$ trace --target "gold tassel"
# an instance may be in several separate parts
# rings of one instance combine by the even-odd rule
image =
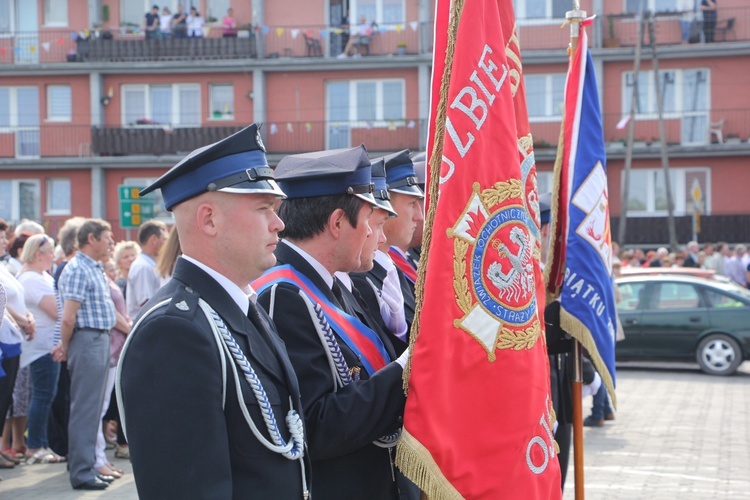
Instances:
[[[577,318],[561,307],[560,314],[560,325],[563,330],[575,338],[588,352],[594,365],[598,372],[612,400],[612,404],[613,408],[617,409],[617,401],[614,387],[614,383],[606,366],[598,351],[588,328]]]

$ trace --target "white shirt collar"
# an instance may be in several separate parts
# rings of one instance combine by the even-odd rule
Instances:
[[[339,271],[335,273],[334,272],[334,277],[338,279],[349,291],[350,293],[352,290],[352,286],[353,286],[351,278],[348,274],[344,272]]]
[[[390,246],[390,249],[392,249],[396,251],[405,258],[408,259],[408,254],[398,247],[394,246]]]
[[[250,301],[256,304],[257,296],[257,292],[248,284],[244,289],[239,287],[225,276],[199,261],[187,255],[184,254],[180,257],[195,265],[207,273],[226,291],[241,310],[246,314],[249,308]]]
[[[288,240],[284,240],[285,244],[286,244],[295,251],[307,261],[321,277],[325,282],[330,290],[333,284],[333,278],[330,272],[319,262],[313,257],[309,254]]]
[[[382,250],[377,250],[375,254],[374,260],[379,264],[387,271],[391,268],[395,266],[392,260],[388,254],[381,251]]]

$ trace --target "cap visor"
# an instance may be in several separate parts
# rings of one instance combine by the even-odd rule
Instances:
[[[382,200],[377,198],[375,199],[377,208],[381,209],[389,213],[389,215],[393,217],[397,217],[398,215],[388,200]]]
[[[281,189],[275,181],[270,179],[264,179],[262,180],[241,182],[230,187],[219,189],[220,192],[243,194],[271,194],[279,197],[286,198],[286,194]]]
[[[376,208],[379,208],[377,201],[371,193],[357,193],[353,195],[365,201],[370,204]]]
[[[389,192],[415,196],[419,198],[424,198],[424,193],[419,187],[415,185],[409,186],[401,186],[397,188],[393,189],[389,189]]]

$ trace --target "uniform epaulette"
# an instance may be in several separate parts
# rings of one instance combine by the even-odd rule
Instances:
[[[200,295],[190,287],[179,287],[169,303],[165,312],[165,315],[182,317],[183,318],[192,319],[199,310],[199,303]]]

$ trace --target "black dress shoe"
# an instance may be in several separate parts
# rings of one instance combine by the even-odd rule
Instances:
[[[74,489],[79,490],[101,490],[106,489],[110,484],[101,480],[97,476],[95,478],[73,487]]]
[[[101,474],[96,474],[96,478],[106,483],[111,483],[116,479],[114,476]]]

